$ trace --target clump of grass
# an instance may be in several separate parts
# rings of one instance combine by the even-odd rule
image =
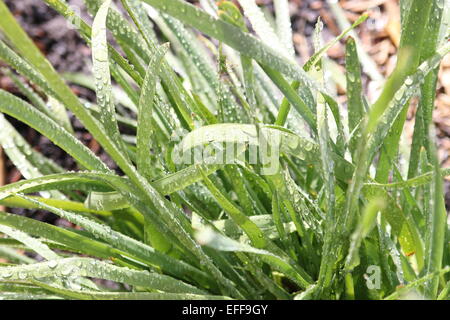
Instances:
[[[93,75],[58,74],[14,19],[4,3],[0,0],[0,58],[12,69],[8,71],[27,101],[0,89],[0,111],[27,124],[52,141],[76,160],[81,170],[69,173],[31,147],[1,113],[0,145],[26,179],[0,187],[0,206],[48,210],[80,228],[64,228],[0,211],[0,254],[6,258],[0,269],[1,298],[148,299],[396,299],[412,294],[431,299],[449,298],[449,231],[444,203],[443,180],[450,170],[440,168],[436,155],[432,115],[439,62],[448,52],[448,1],[414,0],[402,3],[402,35],[396,68],[386,81],[372,68],[365,73],[384,86],[377,101],[368,101],[363,92],[361,62],[366,68],[373,65],[356,38],[347,35],[368,17],[364,15],[350,27],[334,2],[329,2],[345,30],[333,42],[322,44],[320,20],[314,36],[315,53],[303,67],[297,64],[293,51],[287,0],[275,0],[275,20],[269,21],[253,0],[239,0],[243,12],[231,2],[203,0],[196,6],[181,0],[121,0],[122,11],[115,9],[112,1],[84,0],[94,18],[92,25],[82,20],[63,0],[43,0],[73,23],[92,49]],[[335,82],[327,74],[327,49],[346,37],[346,108],[335,100]],[[124,173],[119,176],[76,138],[68,117],[69,110],[83,124]],[[398,151],[410,99],[419,98],[413,142],[407,155]],[[84,102],[71,91],[68,81],[96,90],[97,104]],[[91,278],[109,279],[126,285],[113,292],[95,282]],[[43,262],[19,254],[17,249],[39,255]],[[33,84],[33,90],[21,81],[16,72]],[[107,29],[118,46],[107,43]],[[229,158],[217,157],[225,152]]]

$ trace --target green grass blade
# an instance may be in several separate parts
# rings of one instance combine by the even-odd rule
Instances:
[[[276,17],[276,30],[278,37],[283,45],[288,51],[289,54],[293,56],[295,54],[293,42],[293,37],[291,25],[290,13],[289,8],[289,4],[287,0],[274,0],[274,6]]]
[[[275,32],[272,27],[266,19],[262,10],[258,6],[254,0],[237,0],[243,9],[245,14],[249,20],[255,32],[267,46],[274,48],[281,56],[291,59],[292,57],[292,52],[288,55],[285,51],[289,47],[284,47],[280,40]]]
[[[88,112],[66,84],[49,63],[40,53],[34,55],[36,48],[29,50],[27,43],[23,43],[19,38],[9,38],[16,46],[23,56],[27,58],[42,75],[57,95],[58,98],[66,104],[75,114],[91,133],[124,171],[128,173],[129,176],[137,179],[135,170],[131,168],[127,156],[122,153],[106,133],[99,122]],[[1,20],[3,28],[7,28],[9,36],[17,30],[17,34],[25,34],[17,24],[5,5],[1,1],[0,6],[0,13],[7,18]],[[60,2],[55,3],[61,6]],[[101,170],[106,171],[102,167]],[[69,11],[69,13],[74,11]]]
[[[33,105],[48,116],[51,117],[53,116],[46,104],[41,96],[34,91],[28,84],[23,82],[16,74],[8,69],[4,68],[5,69],[0,69],[3,73],[11,79],[19,90],[30,102]]]
[[[105,292],[81,290],[80,291],[59,287],[53,286],[37,281],[32,281],[37,285],[63,297],[82,300],[231,300],[231,298],[225,296],[207,295],[203,295],[187,293],[178,293],[156,292]]]
[[[28,257],[20,253],[15,249],[5,246],[0,246],[0,255],[4,258],[5,258],[12,263],[21,264],[31,264],[36,262],[35,260]]]
[[[356,156],[357,146],[357,142],[361,136],[361,126],[364,122],[365,108],[364,108],[362,92],[361,73],[355,40],[352,38],[348,38],[346,44],[346,72],[347,94],[348,100],[347,104],[348,112],[348,124],[349,132],[351,132],[349,147],[354,158]]]
[[[387,184],[383,184],[371,182],[365,184],[366,187],[375,187],[389,189],[415,188],[432,182],[434,178],[433,172],[429,172],[404,181],[401,181]],[[445,169],[440,169],[440,176],[445,177],[450,176],[450,168]]]
[[[397,236],[403,253],[407,256],[417,255],[417,261],[423,261],[424,250],[418,234],[417,227],[413,224],[411,220],[405,217],[405,213],[392,196],[384,190],[379,189],[377,190],[363,188],[363,193],[366,198],[371,199],[383,198],[385,202],[385,206],[381,213],[382,215],[390,225],[392,229],[392,233]]]
[[[403,110],[404,113],[404,106],[414,94],[418,86],[423,82],[425,77],[437,66],[438,66],[441,60],[450,50],[450,44],[446,44],[439,48],[431,58],[423,62],[417,69],[417,71],[407,78],[404,83],[400,85],[400,86],[395,94],[394,99],[384,108],[386,109],[383,114],[379,117],[378,123],[372,122],[374,132],[370,138],[368,144],[369,144],[368,151],[371,159],[373,157],[375,152],[381,145],[387,135],[389,130],[392,130],[395,119],[400,115]]]
[[[113,140],[117,144],[120,149],[125,150],[121,136],[118,127],[115,108],[112,98],[111,79],[109,67],[109,62],[106,35],[106,21],[111,0],[107,0],[102,5],[95,16],[92,28],[92,47],[93,71],[96,80],[95,82],[97,97],[97,102],[100,108],[100,119],[107,133]]]
[[[58,190],[69,190],[92,191],[101,191],[105,192],[114,190],[108,184],[94,179],[95,178],[85,178],[89,173],[77,172],[79,173],[73,173],[53,174],[26,180],[23,180],[0,187],[0,200],[8,196],[12,193],[29,193],[45,191],[57,189]],[[95,173],[90,173],[93,177],[97,176]],[[114,178],[114,175],[110,176]]]
[[[429,144],[428,139],[428,130],[429,126],[432,122],[432,114],[434,107],[434,103],[436,92],[436,88],[439,68],[437,67],[426,76],[420,90],[421,94],[416,116],[415,126],[413,136],[413,141],[410,154],[410,163],[408,169],[408,178],[412,178],[417,173],[419,160],[417,156],[421,147],[428,148]],[[443,15],[444,9],[444,0],[438,0],[433,3],[431,11],[430,19],[427,26],[427,36],[424,40],[421,51],[421,61],[431,58],[436,52],[436,48],[443,39],[442,34],[440,32],[441,25],[444,25],[445,16]]]
[[[91,150],[86,147],[67,131],[45,115],[28,104],[15,96],[0,89],[0,111],[8,114],[25,123],[49,138],[53,142],[75,158],[83,167],[94,170],[105,171],[110,171],[100,159],[95,156]]]
[[[25,77],[44,91],[48,98],[52,96],[56,96],[55,92],[50,87],[40,74],[26,61],[9,48],[4,42],[0,40],[0,58]],[[25,95],[38,109],[57,122],[61,123],[70,133],[72,129],[64,119],[64,114],[60,119],[53,113],[51,111],[44,102],[41,102],[42,99],[24,85],[21,81],[15,80],[18,77],[12,77],[13,81],[21,88]],[[54,110],[58,112],[62,110]],[[61,109],[58,105],[57,108]]]
[[[90,45],[91,43],[91,28],[67,3],[60,0],[43,0],[51,7],[54,9],[68,20],[70,20],[79,30],[80,34],[85,41]],[[138,85],[142,84],[143,78],[136,70],[134,70],[132,65],[115,50],[112,46],[108,45],[108,49],[112,60],[118,64]],[[112,13],[108,16],[111,17]]]
[[[111,211],[99,210],[93,210],[86,207],[82,203],[73,201],[65,200],[54,199],[50,198],[36,197],[30,197],[51,206],[57,207],[61,209],[76,212],[87,213],[95,215],[103,216],[107,217],[112,215]],[[29,202],[18,196],[10,196],[1,200],[0,199],[0,204],[6,207],[15,208],[36,209],[40,207],[35,204]]]
[[[137,167],[139,172],[146,177],[150,178],[156,176],[153,172],[153,164],[150,160],[154,157],[151,154],[151,146],[155,144],[154,139],[155,139],[153,131],[154,131],[152,120],[153,107],[155,96],[155,90],[159,76],[161,61],[168,49],[167,47],[162,47],[158,53],[154,56],[148,66],[143,84],[139,101],[139,107],[137,133]]]
[[[15,149],[15,154],[24,156],[33,168],[37,168],[40,173],[44,174],[59,173],[65,171],[61,167],[54,162],[32,148],[27,142],[17,131],[11,124],[9,121],[7,121],[3,115],[0,115],[0,123],[4,131],[0,135],[0,144],[2,145],[5,152],[8,156],[8,149]],[[33,174],[29,174],[29,177],[25,173],[25,178],[30,178]],[[14,164],[17,166],[17,163]]]
[[[112,32],[124,51],[126,52],[129,59],[133,58],[137,55],[147,64],[150,62],[151,56],[156,54],[158,50],[157,44],[150,40],[153,40],[147,37],[148,43],[145,42],[129,23],[126,19],[121,16],[116,10],[111,9],[106,22],[108,29]],[[189,95],[176,74],[167,64],[163,59],[161,68],[162,70],[161,75],[163,87],[167,94],[173,100],[171,104],[177,113],[180,120],[188,131],[193,128],[193,121],[191,115],[191,110],[195,110],[195,104],[191,96]],[[93,13],[97,12],[103,1],[95,0],[86,0],[85,2],[90,12]],[[140,69],[140,77],[145,77],[145,66],[140,63],[136,58],[133,65]],[[130,10],[132,17],[135,16],[134,10]],[[142,80],[137,82],[140,85],[142,85]],[[110,53],[115,53],[111,49]]]
[[[243,32],[237,27],[226,22],[215,18],[205,12],[186,2],[178,0],[167,0],[163,3],[156,0],[145,0],[144,2],[176,18],[185,23],[194,27],[208,35],[221,41],[261,63],[300,81],[304,86],[317,89],[316,83],[311,80],[297,64],[279,55],[278,51],[269,47],[251,35]]]
[[[267,242],[264,235],[257,225],[252,222],[249,218],[224,195],[221,192],[212,182],[205,173],[203,176],[203,180],[205,184],[217,201],[223,208],[227,213],[235,222],[238,226],[242,228],[252,242],[253,245],[257,248],[266,248]]]
[[[2,0],[0,3],[0,12],[3,18],[0,24],[0,28],[3,32],[28,61],[28,62],[36,67],[41,67],[47,68],[55,73],[56,73],[53,68],[43,55],[37,48],[33,42],[23,30],[11,14]],[[58,115],[64,115],[63,122],[67,128],[72,128],[67,114],[65,111],[64,107],[60,106],[64,109],[58,111]]]
[[[346,28],[335,38],[317,50],[312,57],[308,59],[308,60],[302,68],[306,71],[310,71],[322,58],[325,53],[342,39],[349,33],[358,26],[362,23],[368,18],[368,14],[363,14],[350,26]],[[356,43],[355,46],[356,48]]]
[[[80,73],[63,73],[63,78],[72,83],[89,89],[95,91],[95,82],[94,77],[90,76]],[[115,101],[128,108],[132,111],[136,112],[138,111],[137,106],[127,95],[124,91],[122,91],[120,87],[113,86],[112,90],[113,96]]]
[[[428,281],[433,277],[438,277],[447,273],[450,272],[450,267],[446,267],[444,268],[427,275],[408,284],[407,285],[400,288],[395,292],[385,298],[385,300],[393,300],[398,299],[401,295],[402,294],[408,293],[411,289],[417,288],[421,285],[427,281]]]
[[[404,52],[405,58],[397,67],[398,71],[395,71],[386,84],[384,93],[380,97],[371,109],[368,119],[368,123],[364,130],[359,143],[357,155],[358,161],[350,187],[348,191],[346,209],[349,213],[356,208],[360,192],[368,169],[377,149],[380,145],[394,121],[411,95],[415,92],[411,85],[420,83],[425,75],[438,64],[442,57],[450,48],[448,44],[445,46],[441,47],[433,57],[422,64],[414,74],[406,79],[403,85],[399,82],[405,78],[406,69],[411,68],[407,65],[409,53]],[[394,101],[387,105],[382,104],[390,100],[395,93]],[[394,92],[395,88],[387,88],[395,84],[398,91]],[[368,147],[366,147],[367,141],[369,137]],[[396,223],[392,219],[391,223]],[[384,110],[388,111],[383,114]],[[418,243],[416,243],[417,250]],[[411,246],[405,245],[410,248]]]
[[[295,90],[296,84],[293,88],[289,84],[279,72],[272,68],[261,65],[261,66],[266,73],[282,92],[287,100],[295,107],[298,112],[305,120],[309,125],[311,129],[315,132],[317,130],[316,126],[315,119],[316,118],[314,114],[305,102],[297,93]],[[280,107],[281,113],[278,117],[285,119],[287,116],[288,111],[284,111],[284,107]],[[280,123],[283,121],[281,119],[276,122]]]
[[[310,71],[313,66],[319,61],[328,50],[346,35],[360,24],[367,19],[367,15],[362,15],[355,23],[347,28],[337,37],[332,40],[320,49],[307,61],[303,67],[304,71]],[[275,124],[278,125],[283,126],[286,121],[290,108],[288,97],[284,97],[281,105],[280,106],[278,115]],[[293,81],[291,85],[292,89],[296,91],[299,89],[300,83],[297,81]],[[288,88],[284,91],[289,90]]]
[[[278,239],[280,236],[277,225],[276,218],[268,214],[263,215],[258,215],[250,216],[249,219],[253,221],[266,235],[269,239]],[[240,240],[248,238],[243,232],[232,220],[228,219],[217,220],[211,221],[215,228],[225,234],[225,235],[234,239],[239,238]],[[290,221],[282,224],[285,233],[290,233],[295,232],[295,228],[294,224]],[[196,222],[193,218],[193,225],[194,229],[198,229]]]
[[[77,98],[64,83],[51,66],[46,62],[41,64],[37,63],[35,65],[58,94],[82,121],[87,128],[123,170],[139,187],[146,196],[145,200],[155,204],[157,212],[167,212],[167,207],[163,204],[167,204],[167,200],[164,200],[136,171],[131,165],[127,157],[118,149],[116,145],[101,127],[97,120],[88,113]],[[217,277],[220,281],[224,280],[217,268],[215,268],[201,250],[195,246],[193,239],[189,240],[186,243],[190,244],[193,251],[202,258],[206,266],[216,273]],[[185,241],[190,236],[183,230],[182,230],[173,217],[174,211],[169,209],[169,215],[163,215],[164,219],[178,232],[177,235]],[[31,60],[36,59],[31,53],[26,51],[22,45],[21,53]],[[11,16],[9,12],[2,2],[0,8],[3,15]],[[149,213],[148,209],[143,212]],[[15,27],[17,23],[13,21]],[[16,41],[19,46],[21,43]]]
[[[261,259],[267,263],[275,269],[285,273],[290,278],[303,287],[307,287],[309,283],[308,280],[303,279],[292,266],[284,259],[276,255],[269,251],[255,248],[224,236],[212,230],[213,229],[204,228],[196,234],[197,241],[202,245],[209,246],[217,250],[236,252],[246,252],[259,255]]]
[[[199,72],[201,76],[205,79],[206,86],[210,87],[213,93],[219,89],[219,79],[217,74],[213,67],[212,62],[208,57],[206,51],[201,46],[198,40],[196,39],[194,34],[185,28],[181,22],[165,14],[162,14],[162,18],[176,39],[183,49],[185,54],[187,57]]]
[[[367,54],[362,45],[357,34],[354,30],[350,30],[348,35],[355,39],[356,44],[359,57],[360,55],[361,62],[365,72],[374,80],[379,82],[383,82],[384,78],[382,74],[378,71],[378,67],[371,57]],[[345,30],[351,27],[350,23],[348,21],[344,11],[340,6],[340,4],[332,0],[327,0],[327,4],[328,4],[333,15],[334,15],[341,30]]]
[[[356,227],[354,232],[351,237],[351,241],[345,263],[345,269],[350,271],[360,264],[359,250],[365,237],[368,235],[375,224],[375,220],[380,209],[384,207],[384,203],[382,199],[372,199],[364,209],[364,211]]]
[[[284,97],[281,104],[280,105],[276,120],[274,124],[280,126],[284,126],[287,120],[290,109],[290,105],[289,100],[285,97]],[[291,88],[296,92],[299,88],[300,83],[297,81],[293,81],[291,85]]]
[[[413,1],[405,29],[401,39],[398,59],[403,59],[404,55],[409,55],[410,61],[409,69],[405,69],[406,74],[411,74],[419,64],[427,59],[432,57],[435,53],[438,42],[440,24],[443,8],[443,4],[441,0],[437,1]],[[377,181],[386,183],[387,181],[390,169],[399,149],[398,147],[401,134],[407,115],[408,102],[393,125],[391,130],[384,143],[385,148],[381,152],[377,170]],[[428,107],[425,118],[429,119],[426,125],[431,122],[431,114],[430,110],[434,105],[435,87],[431,86],[436,83],[431,75],[425,87],[429,90],[423,97],[427,99]],[[428,25],[424,26],[423,21],[428,21]],[[421,15],[417,14],[421,11]]]
[[[78,173],[71,173],[55,174],[21,181],[0,187],[0,200],[5,192],[20,193],[28,193],[44,191],[56,189],[63,190],[71,190],[98,191],[103,193],[97,194],[94,193],[92,198],[88,201],[90,207],[95,209],[104,210],[110,206],[115,209],[124,206],[127,200],[117,192],[104,193],[113,190],[108,184],[98,180],[98,174],[94,173],[80,172]],[[181,190],[202,179],[201,169],[209,175],[219,169],[221,165],[193,165],[157,180],[153,183],[156,189],[163,195],[168,195]],[[120,178],[118,177],[110,174],[110,178]],[[110,201],[105,203],[99,203],[105,200]]]
[[[58,260],[55,266],[54,261],[14,267],[0,267],[0,278],[11,280],[36,280],[47,277],[51,277],[57,274],[63,277],[71,276],[90,277],[105,279],[163,291],[177,293],[183,293],[204,294],[205,292],[183,282],[170,277],[151,272],[134,270],[123,267],[118,267],[109,263],[89,258],[67,258]]]
[[[328,109],[324,97],[320,94],[317,95],[317,107],[316,111],[317,117],[317,126],[320,154],[320,174],[323,180],[324,186],[324,205],[326,206],[325,229],[325,235],[324,244],[322,248],[322,257],[318,280],[318,284],[320,288],[318,292],[328,295],[336,262],[337,254],[341,249],[337,244],[336,239],[340,238],[340,233],[347,228],[345,220],[340,221],[343,225],[339,225],[339,221],[336,217],[336,206],[335,183],[335,178],[333,172],[334,163],[330,153],[330,135],[328,121]],[[321,59],[319,60],[318,65],[314,71],[319,82],[324,83]],[[320,19],[316,26],[315,41],[317,49],[321,43],[320,33],[322,25]]]
[[[52,161],[33,149],[31,147],[25,140],[4,117],[1,113],[0,115],[0,125],[3,129],[0,133],[0,144],[8,157],[20,172],[25,179],[35,178],[49,173],[62,172],[63,170]],[[49,193],[43,193],[47,196],[51,195],[55,198],[64,199],[64,195],[57,191],[53,191]]]
[[[195,147],[214,142],[221,143],[233,143],[237,145],[247,144],[250,146],[257,146],[259,143],[257,126],[248,124],[218,124],[216,125],[204,126],[195,130],[184,137],[178,147],[182,155],[189,154],[189,150]],[[261,134],[265,137],[271,137],[277,135],[281,138],[279,145],[280,153],[286,153],[306,161],[311,164],[315,164],[320,166],[319,150],[317,145],[308,139],[303,138],[284,128],[276,126],[266,125],[261,127]],[[352,165],[336,154],[332,152],[331,155],[335,163],[335,173],[338,179],[347,183],[353,173],[353,169]]]
[[[0,232],[4,233],[10,237],[19,241],[28,247],[47,260],[52,260],[59,259],[59,256],[54,252],[46,245],[37,239],[31,237],[25,233],[15,229],[8,227],[9,226],[0,225]]]
[[[439,162],[434,142],[430,142],[435,138],[434,130],[430,129],[430,135],[429,139],[430,143],[428,150],[431,152],[432,164],[434,168],[433,182],[432,193],[433,191],[432,202],[432,208],[430,220],[427,223],[431,229],[430,232],[431,235],[429,244],[427,244],[427,249],[426,270],[428,274],[432,274],[438,272],[442,267],[447,228],[447,213],[445,207],[443,181],[439,167]],[[436,274],[426,285],[426,293],[429,298],[436,299],[438,291],[440,277]]]
[[[105,244],[83,236],[69,230],[65,229],[24,217],[6,213],[0,211],[0,224],[14,228],[32,235],[38,236],[64,245],[68,248],[73,251],[108,259],[112,257],[119,259],[121,258],[117,251]]]
[[[141,2],[137,0],[122,0],[121,2],[132,18],[140,33],[145,40],[149,46],[156,41],[157,37],[154,30],[154,24],[150,21],[148,16]]]
[[[95,237],[104,240],[112,246],[129,253],[150,265],[159,267],[170,274],[180,277],[192,276],[199,277],[200,281],[207,279],[206,275],[199,270],[188,265],[180,261],[173,259],[158,252],[152,248],[142,243],[113,230],[108,226],[100,224],[87,218],[49,205],[29,197],[21,196],[23,198],[38,205],[42,209],[50,211],[71,222],[78,225],[90,233]]]

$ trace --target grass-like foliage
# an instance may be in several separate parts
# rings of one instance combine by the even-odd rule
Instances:
[[[322,24],[318,21],[314,38],[315,54],[301,67],[294,55],[287,0],[274,0],[275,17],[262,10],[253,0],[239,0],[240,10],[233,2],[202,0],[196,6],[182,0],[84,0],[93,18],[92,25],[82,20],[64,0],[43,0],[72,23],[92,50],[92,75],[58,74],[15,20],[4,3],[0,1],[0,59],[11,68],[4,70],[18,85],[22,99],[0,89],[0,145],[26,179],[0,187],[0,206],[46,210],[72,223],[74,228],[61,227],[0,211],[0,298],[23,299],[394,299],[409,297],[449,299],[450,235],[444,202],[443,179],[450,171],[439,167],[432,116],[439,63],[450,50],[448,39],[449,2],[442,0],[401,0],[402,31],[396,69],[384,80],[362,49],[354,29],[368,17],[364,15],[351,26],[334,0],[328,3],[342,28],[342,35],[325,45],[321,37]],[[40,132],[77,161],[80,171],[68,172],[33,149],[1,113],[20,121]],[[70,118],[76,117],[121,170],[114,171],[75,137]],[[332,71],[333,62],[327,58],[326,51],[339,41],[346,41],[345,77]],[[411,99],[418,101],[412,145],[405,145],[401,137]],[[366,99],[362,83],[362,72],[379,84],[381,91],[375,102]],[[69,87],[70,82],[96,91],[95,105],[77,97]],[[346,106],[336,100],[336,84],[346,87]],[[92,279],[108,279],[120,284],[113,290]],[[228,157],[213,162],[223,150]]]

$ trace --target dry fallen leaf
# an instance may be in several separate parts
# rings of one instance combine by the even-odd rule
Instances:
[[[400,41],[401,28],[400,21],[400,10],[398,4],[396,0],[390,0],[385,2],[384,6],[386,10],[388,17],[388,22],[385,27],[385,29],[394,45],[398,48]]]

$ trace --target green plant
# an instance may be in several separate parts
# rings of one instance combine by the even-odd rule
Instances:
[[[93,50],[93,76],[57,73],[14,19],[4,3],[0,0],[0,59],[33,84],[34,91],[9,70],[28,102],[0,89],[0,111],[39,131],[75,159],[82,170],[69,173],[31,147],[1,113],[0,145],[26,179],[0,188],[0,204],[8,207],[37,208],[49,211],[81,228],[63,228],[0,211],[0,254],[8,259],[0,268],[0,294],[1,298],[160,299],[395,299],[414,291],[428,299],[449,298],[449,231],[444,203],[443,176],[450,175],[450,169],[441,169],[437,161],[431,115],[440,60],[448,53],[448,2],[425,0],[402,1],[402,36],[396,69],[385,82],[374,69],[366,73],[384,85],[378,100],[370,104],[362,91],[360,61],[373,66],[353,36],[346,39],[347,110],[334,99],[333,84],[323,72],[330,63],[325,52],[367,18],[365,14],[351,26],[346,24],[337,4],[329,1],[345,29],[337,39],[323,46],[319,20],[314,38],[316,53],[302,68],[295,62],[286,0],[275,0],[276,19],[273,25],[252,0],[238,0],[256,35],[250,34],[242,13],[232,2],[199,1],[203,9],[181,0],[121,0],[127,19],[106,0],[85,0],[86,6],[95,17],[92,26],[80,18],[64,0],[43,0],[73,23]],[[123,175],[114,172],[75,137],[67,111],[78,118],[119,167]],[[420,97],[411,153],[399,155],[399,143],[411,98]],[[96,91],[97,104],[90,104],[74,95],[66,81],[86,86]],[[213,151],[193,164],[178,161],[193,151]],[[103,287],[88,278],[108,279],[123,284],[118,291]],[[233,149],[230,162],[210,162],[225,146]],[[40,262],[18,253],[15,249],[37,253],[46,261]],[[118,47],[107,44],[107,29],[111,32]],[[398,157],[409,160],[409,165],[396,161]],[[124,128],[135,135],[122,134]],[[194,33],[191,26],[206,36]],[[161,34],[156,37],[155,24]]]

